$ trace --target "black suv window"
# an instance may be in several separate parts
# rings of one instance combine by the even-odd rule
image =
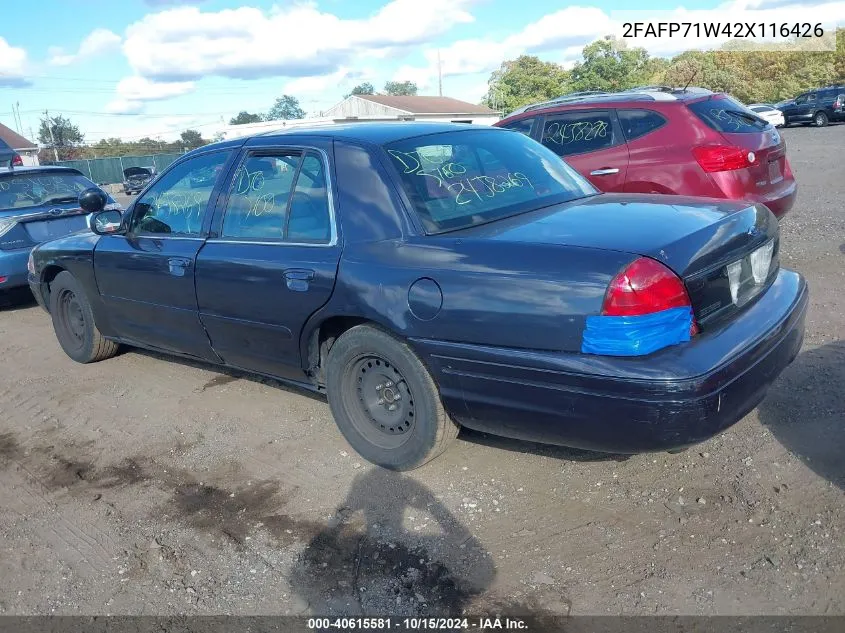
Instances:
[[[617,110],[619,121],[626,139],[630,141],[643,136],[661,127],[666,123],[666,119],[658,113],[650,110]]]
[[[172,168],[136,202],[130,230],[137,234],[172,234],[176,236],[195,236],[199,235],[210,196],[225,164],[231,155],[231,151],[221,151],[201,155],[183,162]]]
[[[575,111],[560,114],[547,116],[543,128],[541,143],[560,156],[564,156],[596,151],[615,145],[610,111]]]
[[[530,136],[532,128],[535,118],[533,117],[521,119],[504,125],[501,127],[514,130],[524,134]]]
[[[711,128],[723,133],[758,133],[771,125],[757,116],[743,105],[728,97],[704,99],[687,105],[696,116]]]

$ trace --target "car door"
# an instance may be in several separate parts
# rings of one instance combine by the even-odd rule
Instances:
[[[608,192],[623,192],[628,165],[628,149],[611,110],[585,109],[547,115],[542,124],[540,139],[542,144],[556,153],[601,191]]]
[[[194,281],[195,259],[204,242],[209,207],[215,202],[223,170],[234,155],[232,149],[206,153],[180,162],[164,173],[128,211],[125,234],[101,236],[94,253],[94,268],[99,291],[107,306],[116,331],[124,339],[159,349],[217,361],[199,318]],[[195,178],[200,173],[213,175],[203,180]]]
[[[200,316],[215,351],[227,364],[265,374],[292,379],[303,379],[300,351],[300,333],[307,319],[329,299],[333,290],[341,251],[333,209],[329,156],[323,149],[299,147],[255,147],[245,151],[228,187],[228,196],[221,196],[213,232],[197,257],[196,284]]]

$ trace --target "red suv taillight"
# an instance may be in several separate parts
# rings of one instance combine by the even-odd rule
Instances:
[[[653,259],[641,257],[630,264],[611,281],[602,308],[602,316],[634,316],[650,314],[674,308],[686,307],[692,310],[690,298],[681,279],[667,267]],[[699,331],[694,318],[690,326],[690,336],[694,335]]]
[[[696,160],[705,172],[718,172],[742,169],[755,164],[757,158],[754,152],[739,147],[726,145],[704,145],[693,148],[692,152]]]
[[[21,157],[19,154],[15,154],[11,162],[12,166],[23,166],[23,162]]]

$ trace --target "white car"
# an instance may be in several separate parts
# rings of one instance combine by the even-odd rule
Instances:
[[[746,107],[754,112],[760,117],[776,127],[782,127],[785,123],[785,119],[782,112],[773,106],[768,104],[752,104]]]

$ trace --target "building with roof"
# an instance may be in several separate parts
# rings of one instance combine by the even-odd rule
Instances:
[[[39,149],[37,143],[30,141],[13,130],[0,123],[0,138],[16,152],[21,156],[24,165],[30,165],[35,166],[39,165],[38,154]]]
[[[361,121],[433,121],[491,125],[501,118],[500,114],[486,106],[474,104],[447,97],[426,96],[352,95],[317,116],[304,119],[281,121],[265,121],[249,124],[225,126],[221,131],[224,138],[229,139],[260,133],[303,126],[316,126]]]

